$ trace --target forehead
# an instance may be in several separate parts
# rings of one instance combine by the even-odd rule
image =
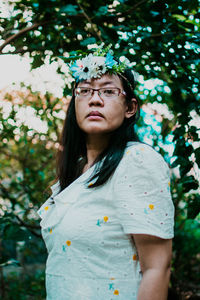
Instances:
[[[99,86],[99,87],[104,86],[112,86],[120,88],[123,88],[122,83],[118,75],[113,74],[109,75],[110,74],[106,74],[99,78],[94,78],[82,81],[79,84],[78,82],[78,86],[84,85],[96,87]]]

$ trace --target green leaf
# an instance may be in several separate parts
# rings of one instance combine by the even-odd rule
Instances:
[[[4,230],[4,240],[8,240],[21,241],[28,240],[29,236],[26,230],[22,229],[17,226],[13,224],[10,224],[6,226]]]
[[[33,69],[40,67],[42,65],[43,65],[44,62],[41,56],[42,55],[36,55],[33,57],[32,68]]]
[[[96,43],[96,38],[93,37],[87,38],[79,43],[83,46],[87,46],[87,45]]]
[[[195,149],[194,153],[196,158],[196,162],[199,168],[200,168],[200,148],[196,148],[198,149]]]
[[[78,6],[76,5],[68,4],[68,5],[61,7],[60,11],[61,13],[65,13],[69,15],[73,16],[78,14],[78,9],[77,11]]]
[[[172,17],[176,18],[178,20],[182,21],[186,21],[187,19],[185,16],[177,14],[172,14]]]
[[[191,190],[195,190],[197,189],[199,185],[197,180],[193,177],[195,176],[190,175],[192,176],[186,176],[181,179],[182,184],[183,186],[183,190],[185,193],[190,191]]]
[[[193,219],[200,213],[200,195],[198,194],[193,194],[189,201],[187,205],[187,217]]]
[[[11,265],[20,266],[20,265],[19,261],[18,261],[14,259],[11,259],[7,261],[0,264],[0,267],[4,267],[9,266]]]
[[[99,16],[108,14],[108,7],[106,6],[101,6],[96,13],[96,16]]]

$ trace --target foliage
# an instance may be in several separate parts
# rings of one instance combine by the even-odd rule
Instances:
[[[19,280],[19,276],[15,273],[12,273],[7,276],[5,280],[5,288],[6,296],[2,299],[7,300],[16,300],[14,299],[23,300],[44,300],[45,298],[45,291],[44,287],[45,281],[45,276],[44,272],[38,271],[37,271],[32,274],[26,274],[21,277],[21,280]]]
[[[191,283],[196,283],[200,275],[196,267],[199,262],[199,225],[200,199],[197,191],[198,185],[196,170],[200,165],[199,130],[192,122],[192,116],[199,115],[199,56],[200,50],[199,43],[200,37],[199,4],[198,0],[170,1],[149,0],[134,1],[136,0],[100,1],[71,0],[67,2],[63,0],[19,0],[10,2],[8,17],[0,15],[0,21],[2,40],[0,51],[2,55],[13,54],[29,55],[32,59],[32,68],[36,68],[42,65],[46,60],[58,62],[58,72],[64,76],[69,77],[60,67],[62,58],[78,49],[85,51],[93,44],[98,42],[113,43],[117,54],[129,58],[133,65],[136,74],[142,75],[145,80],[152,79],[159,79],[160,83],[152,91],[137,83],[137,95],[141,100],[141,104],[166,104],[173,118],[169,118],[161,113],[161,125],[160,137],[154,133],[152,137],[152,143],[160,148],[160,153],[165,154],[164,145],[168,144],[169,136],[173,136],[174,150],[172,168],[176,168],[172,180],[172,193],[176,211],[176,227],[174,248],[172,286],[184,289],[192,289]],[[26,90],[25,94],[16,96],[8,95],[4,97],[10,104],[10,112],[1,114],[1,142],[0,146],[1,154],[0,160],[2,181],[0,195],[4,201],[0,207],[6,216],[1,221],[1,239],[3,234],[6,241],[25,239],[26,243],[31,235],[39,237],[37,218],[33,208],[37,208],[44,200],[41,191],[45,190],[51,181],[55,179],[54,156],[57,145],[57,139],[62,121],[58,116],[62,107],[60,100],[48,94],[44,96]],[[33,129],[25,123],[19,124],[17,113],[18,109],[32,106],[34,114],[46,124],[46,132],[41,132]],[[63,93],[66,98],[70,94],[70,79]],[[3,254],[0,263],[5,263],[11,256]],[[138,126],[148,129],[147,125],[141,121]],[[21,104],[16,104],[14,99],[22,99]]]

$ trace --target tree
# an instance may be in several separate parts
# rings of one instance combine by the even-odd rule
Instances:
[[[200,199],[197,192],[198,184],[196,170],[200,165],[199,129],[192,124],[192,115],[199,115],[199,52],[200,25],[198,9],[200,4],[197,0],[171,1],[146,0],[136,1],[127,0],[109,1],[104,2],[99,0],[91,2],[81,0],[77,1],[51,0],[20,0],[8,2],[8,15],[0,17],[2,40],[0,51],[1,55],[12,54],[29,55],[32,59],[32,68],[36,68],[42,65],[46,60],[58,62],[58,72],[65,77],[70,76],[63,72],[59,63],[76,49],[84,51],[93,44],[103,42],[113,44],[118,55],[125,56],[132,62],[135,71],[146,79],[160,79],[160,84],[151,92],[138,83],[137,88],[137,94],[143,104],[150,103],[166,104],[173,117],[172,120],[162,116],[161,129],[161,139],[163,144],[167,143],[169,135],[173,135],[174,148],[172,168],[178,167],[179,174],[173,177],[172,186],[173,201],[176,207],[176,220],[174,254],[174,267],[177,271],[172,274],[173,286],[187,289],[192,288],[186,282],[196,282],[196,278],[200,275],[194,266],[198,261],[199,246],[197,242],[199,238],[199,223]],[[47,141],[51,135],[51,131],[58,135],[58,119],[49,117],[48,109],[53,110],[59,100],[48,100],[52,98],[47,94],[41,101],[41,95],[36,96],[37,100],[30,102],[28,96],[24,105],[31,104],[40,118],[46,121],[49,127],[44,140],[41,139],[42,134],[34,133],[28,135],[29,129],[23,125],[20,129],[21,135],[18,142],[15,138],[15,131],[18,126],[7,121],[2,115],[3,137],[1,144],[2,156],[1,162],[4,172],[3,176],[11,181],[2,183],[1,197],[11,203],[11,214],[4,218],[3,233],[8,230],[6,226],[13,226],[16,220],[12,215],[17,205],[28,205],[32,203],[37,206],[43,200],[36,187],[45,188],[54,177],[52,171],[53,166],[48,164],[52,158],[54,151],[46,148]],[[30,227],[35,225],[35,221],[26,213],[21,221],[18,217],[19,230],[25,227],[29,233],[35,229]],[[13,165],[23,173],[22,183],[13,173]],[[165,154],[164,148],[158,142],[158,136],[154,135],[153,144],[159,146],[161,154]],[[70,79],[63,92],[65,97],[70,96]],[[14,106],[8,119],[15,120]],[[47,102],[46,107],[41,113],[42,100]],[[14,143],[2,142],[7,138]],[[43,162],[38,156],[46,157]],[[28,222],[28,227],[24,226],[23,222]],[[10,158],[9,162],[5,162],[5,158]],[[33,144],[36,135],[37,142]],[[181,279],[185,282],[181,286]],[[190,237],[191,228],[194,228]]]

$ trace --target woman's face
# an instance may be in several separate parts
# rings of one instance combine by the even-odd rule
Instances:
[[[82,87],[87,88],[83,91],[83,95],[78,93],[75,98],[75,108],[77,123],[81,130],[85,132],[88,135],[103,135],[111,132],[118,128],[122,123],[127,114],[127,110],[128,108],[125,99],[125,95],[121,94],[117,95],[113,98],[114,97],[109,98],[102,96],[102,98],[99,96],[98,91],[93,92],[93,94],[89,96],[84,97],[85,91],[87,94],[87,89],[90,88],[97,89],[102,88],[106,88],[105,95],[110,93],[110,88],[119,88],[122,93],[123,89],[122,83],[120,79],[117,75],[110,75],[106,74],[100,78],[87,80],[80,82],[77,87],[82,89]]]

